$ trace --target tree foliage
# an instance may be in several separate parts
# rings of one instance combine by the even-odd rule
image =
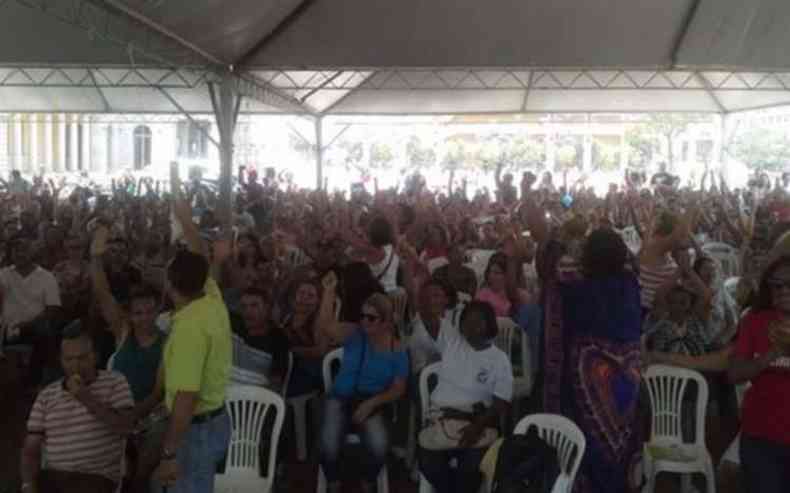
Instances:
[[[738,135],[731,146],[731,154],[750,169],[779,172],[785,171],[790,165],[790,137],[785,130],[774,127],[754,127]]]
[[[408,163],[408,172],[419,172],[425,169],[429,169],[435,165],[437,160],[437,154],[434,146],[426,145],[420,137],[416,135],[411,135],[406,144],[406,156]]]
[[[656,157],[662,158],[672,170],[676,160],[675,151],[677,139],[683,135],[693,124],[709,121],[709,117],[687,113],[652,113],[645,116],[646,120],[633,125],[626,131],[626,141],[629,147],[629,161],[632,166],[639,168],[645,168]],[[661,155],[661,142],[663,142],[667,151],[666,155]]]
[[[372,169],[389,169],[395,158],[394,152],[389,144],[380,142],[375,142],[371,144],[369,151],[369,167]]]

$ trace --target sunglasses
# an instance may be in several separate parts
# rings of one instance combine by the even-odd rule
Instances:
[[[375,314],[366,313],[362,313],[362,321],[372,322],[376,322],[380,320],[379,316]]]

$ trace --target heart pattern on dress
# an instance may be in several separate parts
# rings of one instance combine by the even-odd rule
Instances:
[[[617,354],[602,347],[597,343],[581,345],[578,361],[577,386],[581,387],[582,403],[582,418],[585,422],[585,428],[591,432],[600,444],[604,446],[604,451],[615,461],[621,460],[631,444],[635,415],[637,411],[641,360],[638,348]]]

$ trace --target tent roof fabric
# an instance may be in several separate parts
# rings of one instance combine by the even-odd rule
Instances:
[[[262,90],[248,94],[240,110],[247,113],[300,113],[328,115],[690,111],[722,113],[790,104],[790,54],[781,48],[789,43],[790,3],[783,0],[764,0],[760,2],[677,0],[637,0],[481,2],[474,0],[405,0],[395,3],[381,0],[20,0],[0,0],[0,112],[207,113],[213,109],[206,85],[227,72]],[[267,92],[277,97],[257,97]]]

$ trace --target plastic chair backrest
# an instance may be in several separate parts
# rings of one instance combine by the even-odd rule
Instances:
[[[338,365],[342,363],[343,354],[344,352],[343,348],[338,348],[328,353],[323,360],[323,375],[324,389],[327,394],[331,391],[334,378],[333,371],[333,366],[336,362]]]
[[[513,320],[507,317],[497,317],[498,333],[495,342],[496,347],[503,351],[508,357],[510,360],[512,357],[512,344],[514,339],[515,331],[520,328]]]
[[[225,470],[223,474],[216,474],[215,479],[218,491],[270,491],[274,481],[277,450],[285,413],[285,405],[283,399],[275,393],[262,387],[241,385],[228,387],[225,405],[231,421],[231,437],[229,445]],[[262,477],[260,465],[260,443],[264,432],[263,428],[267,421],[267,416],[272,410],[276,413],[271,433],[266,435],[269,439],[268,464],[265,470],[267,475]]]
[[[708,398],[708,386],[704,377],[698,371],[662,365],[652,365],[644,372],[643,379],[648,391],[651,405],[651,442],[658,439],[671,444],[683,444],[683,406],[684,398],[689,382],[695,382],[697,386],[697,392],[695,408],[694,444],[705,447],[705,421]]]
[[[740,275],[740,263],[738,254],[738,250],[734,247],[725,243],[713,242],[702,245],[702,251],[709,257],[713,259],[719,264],[722,273],[725,279]]]
[[[729,277],[724,283],[724,288],[725,290],[733,300],[737,300],[737,296],[738,288],[741,278],[739,277]]]
[[[433,376],[437,377],[441,368],[441,362],[436,362],[424,367],[421,371],[419,377],[419,390],[421,409],[421,422],[424,426],[430,407],[430,378]]]
[[[575,423],[563,416],[552,414],[535,414],[526,416],[519,421],[514,430],[514,434],[526,434],[530,426],[536,426],[540,437],[556,450],[561,473],[556,480],[552,493],[570,493],[576,476],[586,449],[586,440],[584,435]],[[564,485],[565,488],[557,488]]]
[[[294,358],[293,353],[289,350],[288,357],[287,370],[281,391],[281,395],[284,399],[287,398],[288,393],[288,389],[293,372],[294,366]]]
[[[432,259],[427,262],[427,267],[431,275],[438,269],[450,263],[446,257],[437,257]]]
[[[405,326],[407,322],[406,317],[407,305],[408,297],[406,291],[401,286],[395,290],[388,293],[388,294],[393,306],[393,311],[394,323],[400,334],[402,334]]]
[[[618,232],[626,245],[632,253],[637,254],[641,249],[642,241],[635,227],[633,226],[628,226],[618,231]]]
[[[108,359],[106,365],[106,370],[109,371],[113,371],[114,364],[114,360],[117,353],[117,351],[111,354]]]

